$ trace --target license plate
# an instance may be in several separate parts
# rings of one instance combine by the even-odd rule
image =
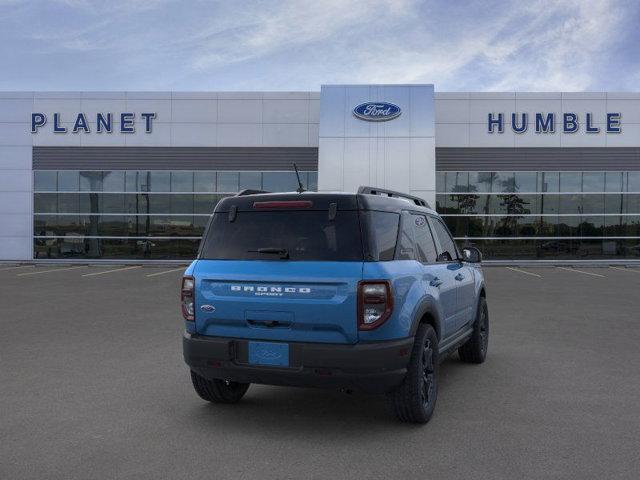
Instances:
[[[289,367],[289,345],[285,343],[257,342],[252,341],[248,341],[248,364]]]

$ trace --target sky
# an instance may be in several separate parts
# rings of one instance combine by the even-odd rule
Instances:
[[[491,1],[343,0],[208,1],[198,0],[0,0],[0,90],[54,90],[81,91],[104,90],[219,91],[317,91],[323,83],[434,83],[437,91],[639,91],[640,83],[640,0]]]

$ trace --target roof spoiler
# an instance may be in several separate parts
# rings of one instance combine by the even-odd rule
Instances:
[[[431,208],[425,200],[421,198],[407,194],[385,189],[375,187],[365,186],[359,186],[357,193],[360,194],[366,194],[384,196],[395,198],[399,198],[411,201],[417,205],[422,207]]]
[[[244,189],[237,193],[235,196],[244,196],[249,195],[260,194],[273,193],[267,191],[252,189]]]

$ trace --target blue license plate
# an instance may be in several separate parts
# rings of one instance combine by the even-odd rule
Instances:
[[[289,345],[285,343],[278,343],[264,342],[248,341],[248,364],[289,367]]]

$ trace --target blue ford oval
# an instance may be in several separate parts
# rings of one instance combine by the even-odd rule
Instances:
[[[353,112],[355,116],[363,120],[370,121],[387,121],[398,117],[401,113],[401,108],[394,104],[386,102],[367,102],[359,105],[354,108]]]

